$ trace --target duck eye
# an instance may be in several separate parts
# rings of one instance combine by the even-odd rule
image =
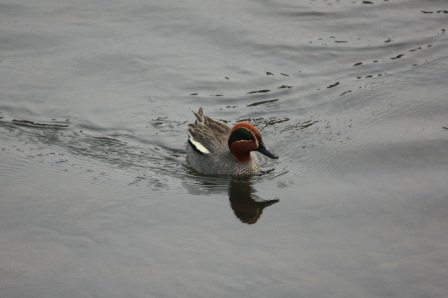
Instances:
[[[253,133],[247,129],[245,128],[240,128],[236,130],[235,130],[233,134],[237,140],[247,140],[245,141],[253,140],[255,139]]]
[[[229,138],[228,142],[229,148],[233,142],[238,141],[250,141],[255,140],[255,138],[252,132],[245,128],[238,128],[233,132]]]

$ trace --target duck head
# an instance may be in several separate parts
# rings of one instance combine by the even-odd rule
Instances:
[[[229,150],[238,161],[243,162],[248,162],[251,160],[250,151],[257,151],[273,159],[278,159],[278,156],[270,152],[263,143],[261,135],[257,128],[251,124],[246,122],[240,122],[235,125],[232,129],[228,141]]]

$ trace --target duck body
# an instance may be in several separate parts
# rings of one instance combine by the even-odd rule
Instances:
[[[257,151],[271,158],[277,159],[279,157],[269,152],[265,147],[258,129],[250,123],[244,122],[237,123],[232,129],[224,123],[204,115],[202,107],[198,112],[194,112],[196,119],[195,123],[191,123],[187,125],[187,132],[189,137],[187,147],[187,163],[198,172],[209,175],[249,176],[259,173],[259,159],[253,151]]]

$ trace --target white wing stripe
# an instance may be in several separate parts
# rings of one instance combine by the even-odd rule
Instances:
[[[189,137],[189,141],[196,147],[197,151],[198,149],[201,153],[208,154],[211,152],[199,142],[193,139],[193,137],[189,134],[188,133]]]

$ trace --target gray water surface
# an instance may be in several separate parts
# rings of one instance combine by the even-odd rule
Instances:
[[[448,296],[448,115],[448,3],[442,0],[426,1],[411,0],[219,1],[42,1],[0,0],[0,297],[444,297]],[[260,129],[266,144],[281,159],[262,159],[262,173],[247,180],[224,177],[207,177],[194,172],[185,161],[186,124],[194,120],[192,112],[202,106],[206,114],[231,125],[242,120],[251,121]]]

